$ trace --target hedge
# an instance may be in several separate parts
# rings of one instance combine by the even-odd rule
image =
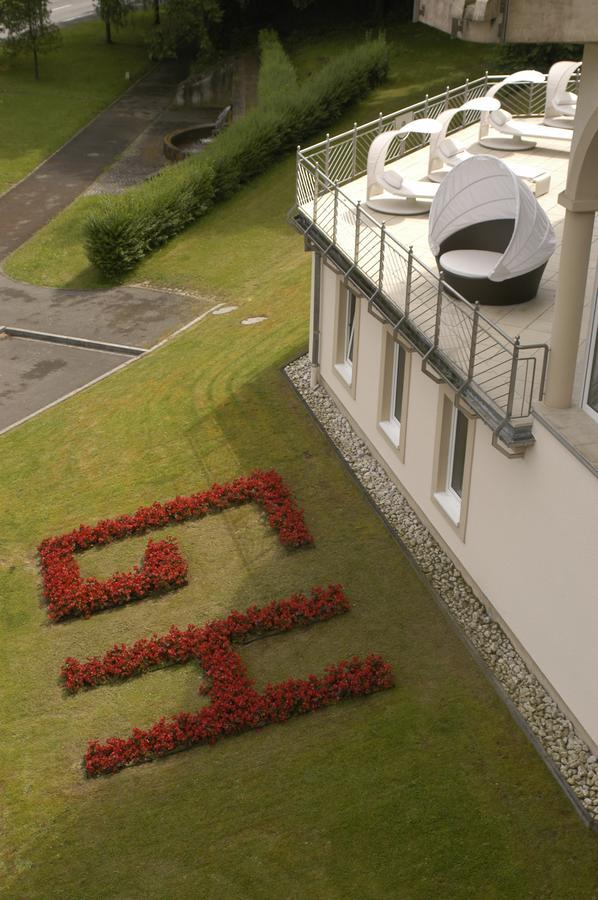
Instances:
[[[259,35],[260,59],[260,67],[257,86],[258,105],[262,107],[274,107],[286,103],[290,97],[296,93],[298,87],[296,71],[289,57],[285,52],[275,31],[270,30],[262,30]]]
[[[365,95],[373,85],[385,77],[388,64],[386,44],[382,38],[362,44],[342,54],[309,78],[298,88],[286,96],[284,104],[263,103],[227,128],[204,152],[166,169],[140,185],[121,194],[105,196],[86,224],[86,249],[89,260],[108,278],[117,279],[130,270],[143,258],[200,217],[213,202],[231,195],[244,183],[262,172],[276,159],[334,121],[346,107]],[[277,44],[270,38],[262,39],[262,65],[266,65],[266,56]]]

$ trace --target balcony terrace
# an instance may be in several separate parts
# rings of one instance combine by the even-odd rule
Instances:
[[[413,118],[434,117],[447,108],[461,106],[465,101],[484,95],[490,85],[504,76],[486,76],[367,124],[298,152],[296,207],[291,218],[311,248],[319,250],[369,302],[370,312],[391,324],[423,357],[422,366],[430,377],[450,383],[465,402],[493,429],[496,445],[510,454],[522,452],[533,441],[531,413],[533,402],[542,398],[547,364],[564,212],[557,199],[565,186],[569,155],[569,142],[543,140],[532,150],[507,153],[489,150],[478,145],[478,112],[456,114],[450,134],[472,153],[485,153],[546,171],[550,176],[550,190],[537,200],[549,216],[557,236],[557,250],[548,263],[536,299],[520,305],[492,307],[469,303],[439,281],[436,264],[428,245],[428,216],[387,215],[371,211],[365,203],[367,154],[372,140],[383,131],[397,128]],[[409,179],[425,179],[428,170],[428,137],[412,133],[392,145],[386,161]],[[544,110],[544,84],[514,83],[503,88],[498,95],[504,109],[521,118],[538,120]],[[594,261],[598,255],[598,231],[593,244]],[[590,307],[590,297],[586,297],[586,316]]]

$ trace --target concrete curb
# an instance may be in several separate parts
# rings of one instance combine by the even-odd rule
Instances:
[[[0,430],[0,437],[8,433],[50,409],[95,385],[148,355],[161,348],[179,335],[197,324],[224,304],[219,303],[205,311],[171,334],[148,349],[143,351],[139,354],[132,356],[124,362],[107,372],[71,391],[30,414]],[[8,331],[4,327],[0,331]]]
[[[1,332],[13,337],[44,342],[53,343],[101,352],[117,353],[129,356],[138,356],[148,353],[147,349],[112,343],[50,333],[33,331],[10,326],[5,326],[0,329]]]

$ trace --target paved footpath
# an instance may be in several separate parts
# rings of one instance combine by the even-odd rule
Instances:
[[[4,258],[27,240],[86,189],[173,100],[180,74],[175,64],[163,63],[146,75],[22,181],[0,197],[0,259]]]
[[[180,74],[175,65],[167,63],[159,66],[143,78],[26,178],[0,197],[0,260],[20,246],[91,185],[97,178],[173,101]],[[147,349],[206,310],[209,305],[206,301],[168,292],[124,286],[102,291],[68,291],[17,283],[0,272],[0,326]],[[131,357],[99,348],[92,349],[9,334],[0,334],[0,432],[40,409],[112,370]]]

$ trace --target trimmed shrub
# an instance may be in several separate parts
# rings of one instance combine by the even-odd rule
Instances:
[[[261,30],[259,36],[260,58],[260,66],[257,89],[258,105],[263,108],[275,107],[288,102],[289,97],[297,92],[297,76],[294,66],[282,46],[276,33],[272,30]]]
[[[275,160],[323,128],[340,115],[344,108],[366,94],[373,85],[385,77],[388,64],[385,40],[378,39],[363,43],[338,57],[307,80],[280,104],[262,104],[232,124],[204,152],[166,169],[142,184],[119,195],[106,196],[86,225],[86,247],[89,260],[108,278],[116,279],[135,267],[140,260],[202,216],[212,202],[230,196],[243,184],[262,172]],[[273,47],[271,40],[265,39],[262,48]]]
[[[214,200],[214,172],[206,163],[200,169],[175,166],[165,171],[166,177],[157,176],[121,194],[103,196],[86,225],[86,249],[89,260],[108,278],[116,280],[124,273],[134,268],[144,257],[176,235],[201,216]]]

